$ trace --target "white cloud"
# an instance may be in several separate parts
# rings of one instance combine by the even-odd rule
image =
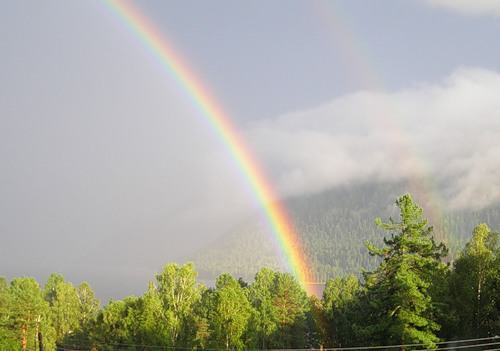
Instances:
[[[439,84],[421,85],[407,90],[390,93],[360,92],[341,97],[314,109],[287,114],[274,119],[260,122],[247,131],[247,135],[262,162],[271,173],[271,178],[281,195],[286,196],[314,192],[353,181],[381,179],[398,180],[423,177],[441,185],[440,192],[449,206],[456,207],[472,206],[479,207],[500,200],[500,162],[500,119],[498,115],[500,108],[500,74],[482,69],[459,68]]]
[[[487,15],[500,16],[500,2],[496,0],[473,0],[475,1],[467,0],[424,0],[430,6],[443,8],[467,15]]]

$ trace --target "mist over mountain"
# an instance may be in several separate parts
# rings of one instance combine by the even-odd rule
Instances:
[[[424,210],[423,217],[429,219],[429,225],[433,226],[436,241],[445,242],[450,250],[448,260],[452,261],[470,237],[474,228],[481,223],[487,223],[492,230],[498,231],[500,227],[500,204],[496,203],[481,209],[455,209],[451,206],[444,206],[438,210],[425,207],[424,203],[431,207],[427,194],[410,192],[412,185],[404,182],[373,182],[352,184],[317,193],[289,198],[284,204],[300,237],[308,259],[311,264],[307,272],[308,281],[323,282],[330,278],[352,274],[359,275],[363,269],[370,270],[378,265],[378,259],[369,255],[365,245],[367,240],[379,245],[388,233],[376,227],[374,219],[379,217],[386,223],[391,216],[397,221],[399,214],[394,203],[397,197],[409,192]],[[235,276],[251,281],[255,273],[263,266],[279,270],[287,270],[278,242],[266,224],[262,214],[256,214],[238,225],[192,257],[185,258],[194,261],[200,274],[200,278],[210,280],[223,272],[228,272]]]

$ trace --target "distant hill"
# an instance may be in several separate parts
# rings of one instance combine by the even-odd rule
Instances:
[[[365,244],[366,240],[381,245],[386,232],[375,227],[374,218],[379,217],[386,222],[391,215],[396,220],[399,214],[394,204],[397,197],[408,192],[408,186],[403,183],[372,183],[346,186],[315,194],[287,199],[284,204],[301,239],[311,265],[308,269],[308,279],[312,281],[323,282],[330,278],[353,273],[359,275],[363,269],[370,270],[378,265],[378,260],[368,254]],[[228,232],[189,260],[193,260],[202,279],[210,280],[227,271],[236,277],[241,277],[248,281],[252,280],[255,273],[264,266],[278,270],[286,269],[273,235],[266,226],[261,215],[256,215]],[[480,223],[487,223],[492,230],[500,231],[500,203],[481,210],[441,211],[437,219],[435,213],[427,213],[425,207],[419,200],[419,194],[411,194],[423,208],[424,212],[423,216],[430,219],[430,225],[434,225],[436,241],[444,241],[450,249],[450,261],[469,238],[474,228]]]

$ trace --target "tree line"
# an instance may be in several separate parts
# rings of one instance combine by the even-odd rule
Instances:
[[[400,213],[397,219],[389,218],[388,223],[376,218],[376,226],[386,232],[382,244],[365,243],[369,254],[378,258],[379,266],[370,271],[363,271],[361,277],[349,275],[328,280],[322,297],[309,296],[294,275],[269,268],[260,268],[251,284],[225,273],[218,276],[214,288],[197,281],[197,272],[193,262],[182,265],[170,262],[149,282],[146,293],[138,297],[133,296],[101,306],[89,284],[84,282],[76,288],[59,274],[52,273],[43,287],[30,277],[15,278],[9,282],[4,278],[0,279],[0,349],[5,351],[66,350],[172,350],[217,349],[221,350],[319,348],[388,345],[417,345],[401,349],[437,348],[441,340],[492,337],[500,333],[500,274],[499,235],[484,224],[479,224],[453,264],[444,262],[448,250],[444,244],[435,242],[433,228],[423,216],[423,209],[407,194],[395,200]]]
[[[361,278],[361,269],[374,270],[380,263],[378,257],[368,255],[365,244],[366,239],[377,245],[383,245],[384,230],[374,225],[373,220],[377,217],[387,218],[398,216],[397,207],[392,204],[399,194],[405,194],[410,186],[404,182],[370,182],[336,187],[327,191],[285,199],[282,204],[291,218],[293,227],[307,256],[309,264],[305,272],[308,281],[326,282],[331,278],[341,277],[353,274]],[[251,282],[256,272],[263,266],[277,270],[286,269],[276,252],[276,241],[270,240],[273,236],[260,214],[256,214],[240,223],[212,244],[189,257],[195,264],[201,277],[213,280],[222,272],[228,272]],[[435,240],[445,242],[449,250],[447,260],[455,260],[458,252],[463,249],[473,230],[480,223],[487,223],[493,231],[500,231],[500,203],[492,204],[480,209],[458,209],[445,202],[436,209],[418,201],[429,201],[427,197],[417,193],[412,194],[413,199],[423,205],[434,228],[433,233]]]

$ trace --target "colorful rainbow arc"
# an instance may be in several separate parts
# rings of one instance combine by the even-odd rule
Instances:
[[[117,15],[154,55],[165,69],[174,77],[200,111],[202,116],[209,122],[215,133],[229,150],[242,175],[250,186],[257,199],[264,207],[265,213],[273,232],[277,239],[288,267],[307,290],[306,281],[306,270],[309,266],[306,260],[306,256],[295,232],[292,227],[289,217],[277,198],[263,172],[226,114],[188,66],[179,56],[164,36],[159,33],[145,16],[135,7],[125,1],[115,1],[105,0],[104,3]]]

